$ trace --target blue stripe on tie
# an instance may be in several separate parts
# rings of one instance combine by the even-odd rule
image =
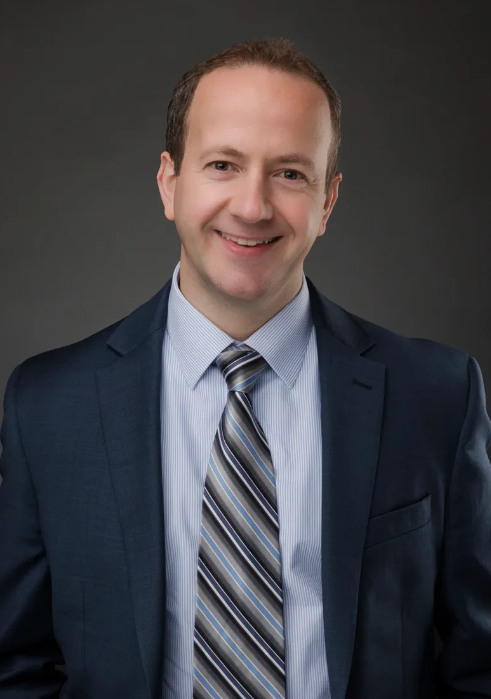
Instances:
[[[225,447],[224,451],[229,454],[231,454],[235,462],[237,461],[235,456],[233,455],[225,441],[225,438],[223,432],[223,428],[222,421],[221,419],[218,428],[219,440],[223,450],[224,446]],[[275,479],[273,474],[268,469],[261,466],[262,462],[259,464],[270,482],[275,486]]]
[[[215,463],[212,455],[209,462],[212,469],[223,489],[245,520],[274,558],[279,563],[281,563],[280,554],[271,543],[264,535],[261,529],[257,525],[249,514],[242,505],[228,485],[224,480]]]
[[[256,382],[257,378],[263,370],[262,368],[261,370],[252,375],[247,379],[246,379],[240,383],[234,385],[230,390],[235,391],[246,391],[247,387],[252,384]]]
[[[229,456],[235,468],[243,477],[251,487],[264,507],[267,511],[267,513],[277,526],[278,526],[277,510],[270,504],[254,481],[247,472],[242,464],[233,453],[226,441],[222,429],[220,432],[220,444],[224,452]],[[274,486],[274,475],[272,482],[271,479],[271,472],[267,469],[265,472],[271,482]],[[263,463],[253,446],[254,452],[258,457],[259,461],[258,465],[264,470],[262,466]],[[239,428],[239,430],[234,430],[237,434],[244,435],[243,431]],[[228,420],[229,425],[238,424],[234,419],[232,424],[233,417],[232,420]]]
[[[285,699],[256,667],[242,651],[216,619],[213,614],[209,611],[203,601],[198,596],[197,601],[198,606],[204,615],[215,629],[226,642],[228,646],[232,649],[256,678],[272,695],[276,699]]]
[[[229,386],[229,391],[238,392],[242,391],[247,392],[249,386],[254,385],[261,373],[265,370],[266,366],[264,365],[252,375],[240,382]],[[256,352],[254,357],[250,356],[236,360],[233,364],[228,366],[227,370],[223,373],[228,385],[229,381],[229,374],[236,372],[240,374],[240,370],[243,370],[246,365],[252,363],[257,358],[258,354]]]
[[[220,523],[228,535],[233,539],[237,546],[250,563],[252,567],[256,569],[258,575],[266,579],[266,584],[272,588],[272,593],[277,595],[278,601],[283,602],[282,590],[262,565],[250,551],[225,517],[217,505],[205,484],[204,495],[204,499],[214,514],[220,521]]]
[[[240,436],[248,447],[251,454],[255,459],[256,463],[257,463],[273,485],[275,485],[275,480],[274,476],[260,457],[254,446],[247,437],[239,424],[233,416],[228,406],[226,404],[225,408],[227,419],[230,424]],[[235,429],[236,425],[237,429]]]
[[[212,574],[201,559],[198,561],[198,568],[212,587],[215,593],[239,620],[242,625],[246,628],[260,646],[262,650],[280,670],[284,673],[285,668],[284,663],[278,655],[268,644],[264,639],[243,615]]]
[[[262,428],[253,410],[251,405],[250,400],[247,395],[240,392],[236,392],[236,397],[245,408],[248,412],[255,426],[261,440],[269,451],[269,446],[267,442],[266,437]]]
[[[205,688],[211,695],[215,699],[222,699],[220,695],[216,692],[212,686],[208,681],[197,668],[198,667],[194,666],[194,674],[199,680]]]
[[[249,698],[253,699],[248,691],[247,692],[219,658],[198,631],[195,628],[195,641],[207,654],[211,656],[212,661],[217,665],[222,672],[230,681],[238,693],[246,699]]]
[[[229,374],[237,369],[241,365],[246,365],[259,356],[259,352],[252,350],[246,355],[237,358],[228,364],[227,368],[223,373],[226,380]],[[245,350],[241,347],[237,348],[234,348],[243,351]]]
[[[262,614],[275,630],[279,633],[282,638],[284,637],[284,632],[283,628],[276,620],[269,611],[257,597],[237,573],[212,537],[202,525],[201,530],[201,534],[206,541],[237,584]]]

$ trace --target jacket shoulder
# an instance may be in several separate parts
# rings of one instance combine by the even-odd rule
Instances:
[[[51,372],[55,368],[60,371],[67,368],[72,369],[95,369],[114,358],[114,354],[107,346],[107,340],[123,321],[125,317],[92,334],[74,342],[38,353],[27,358],[20,363],[19,368],[23,374],[31,374]]]
[[[90,385],[95,372],[98,368],[109,364],[118,356],[107,344],[108,339],[126,318],[126,316],[111,324],[101,329],[92,334],[74,342],[38,353],[25,359],[12,370],[8,383],[15,381],[20,404],[43,405],[45,399],[52,395],[61,387],[81,388]]]
[[[440,386],[457,388],[458,392],[466,392],[468,384],[468,374],[470,355],[466,351],[433,339],[422,337],[409,337],[350,313],[351,317],[372,337],[375,343],[368,351],[366,356],[373,360],[383,362],[387,367],[389,374],[393,376],[396,372],[403,378],[414,385]]]

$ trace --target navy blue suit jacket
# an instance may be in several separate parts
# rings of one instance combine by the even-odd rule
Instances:
[[[325,638],[332,699],[410,699],[491,697],[491,468],[487,453],[491,434],[480,367],[472,355],[430,340],[407,338],[351,314],[321,294],[307,277],[317,341],[321,388],[322,452],[322,560]],[[64,699],[159,699],[161,695],[165,637],[165,563],[160,431],[161,353],[171,278],[155,296],[120,321],[79,342],[33,356],[12,370],[5,393],[2,438],[0,505],[0,699],[37,699],[60,696]],[[442,638],[443,648],[435,663],[433,624]],[[54,665],[66,664],[67,678]]]

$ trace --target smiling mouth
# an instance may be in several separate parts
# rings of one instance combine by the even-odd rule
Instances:
[[[254,239],[248,239],[244,238],[240,240],[247,240],[254,241],[254,245],[249,245],[249,243],[236,243],[236,241],[225,237],[226,234],[219,230],[215,228],[215,232],[219,234],[223,239],[227,240],[243,247],[257,247],[263,245],[270,245],[280,239],[283,236],[278,236],[268,239],[260,239],[263,240],[270,240],[266,243],[260,242],[262,243],[256,242],[255,243]]]

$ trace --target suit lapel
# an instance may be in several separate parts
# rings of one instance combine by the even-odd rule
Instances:
[[[325,639],[331,695],[332,699],[344,699],[349,678],[355,633],[362,557],[375,477],[381,431],[384,394],[385,365],[360,356],[376,343],[348,313],[325,297],[320,295],[308,279],[313,320],[316,330],[320,380],[322,440],[322,581]]]
[[[323,492],[322,501],[322,563],[325,639],[332,699],[344,699],[350,671],[355,631],[361,562],[375,476],[382,420],[385,366],[359,355],[376,344],[351,315],[321,294],[307,277],[311,301],[312,318],[316,329],[321,395]],[[134,609],[137,636],[151,699],[161,698],[165,612],[165,570],[160,409],[162,343],[166,326],[168,299],[172,278],[160,291],[121,322],[106,343],[117,353],[115,361],[96,371],[100,406],[113,487],[125,542],[130,587]]]
[[[130,590],[140,651],[151,699],[161,699],[165,611],[165,571],[163,503],[161,460],[160,396],[161,386],[161,353],[167,315],[167,304],[170,285],[170,280],[158,294],[123,320],[107,343],[120,355],[113,363],[97,371],[97,382],[103,427],[113,488],[125,543]]]

